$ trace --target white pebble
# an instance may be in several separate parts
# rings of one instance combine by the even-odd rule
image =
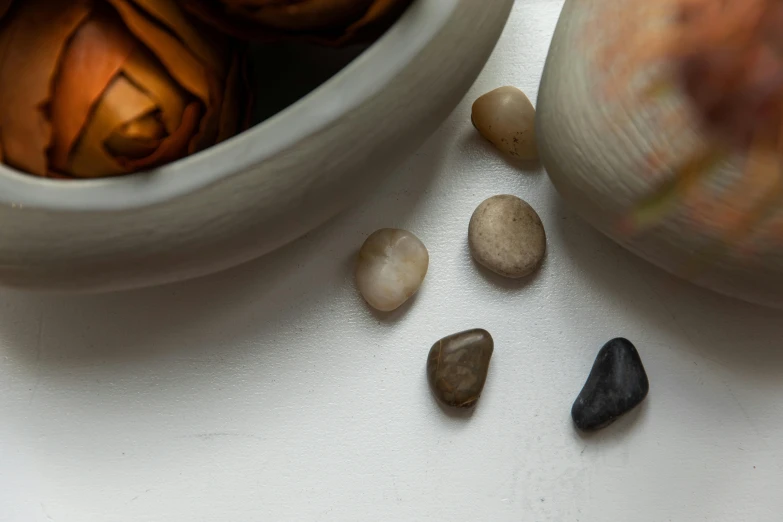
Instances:
[[[429,261],[429,255],[426,247],[415,235],[408,231],[397,229],[380,229],[369,236],[360,249],[356,271],[356,280],[358,289],[363,297],[373,308],[387,312],[396,309],[417,292],[427,273]]]

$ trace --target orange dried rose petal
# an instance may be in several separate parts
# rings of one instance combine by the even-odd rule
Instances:
[[[106,11],[93,14],[76,32],[70,42],[60,63],[58,78],[55,84],[51,105],[51,120],[53,128],[53,137],[50,155],[51,166],[59,170],[66,170],[71,150],[82,132],[95,106],[112,80],[120,70],[135,46],[134,38],[130,35],[116,15]]]
[[[43,111],[50,98],[50,87],[66,42],[89,13],[87,2],[70,0],[25,0],[16,4],[13,18],[5,20],[4,30],[0,31],[0,124],[4,161],[11,166],[39,175],[45,175],[48,170],[46,153],[51,137],[51,127]]]
[[[151,98],[122,76],[118,76],[112,83],[100,99],[73,154],[72,159],[67,171],[78,177],[97,177],[124,173],[126,169],[106,149],[105,144],[115,130],[155,110],[156,104]]]
[[[160,120],[158,111],[145,115],[118,128],[108,137],[103,146],[116,158],[124,158],[139,160],[153,154],[161,144],[167,134],[164,125]]]
[[[128,171],[135,171],[165,164],[185,157],[189,152],[189,143],[199,124],[200,113],[199,104],[195,102],[187,106],[183,114],[182,124],[178,130],[163,141],[153,154],[140,160],[122,161]]]
[[[209,34],[204,35],[204,27],[196,27],[186,16],[175,0],[131,0],[142,9],[155,18],[173,32],[200,61],[210,68],[213,73],[221,77],[227,75],[228,57],[228,46],[223,44],[220,38],[210,38]]]
[[[151,50],[177,81],[186,89],[198,97],[206,104],[210,104],[210,93],[208,83],[206,79],[207,75],[203,65],[196,58],[180,41],[135,10],[127,0],[106,0],[115,7],[130,31]]]
[[[143,87],[156,102],[160,109],[160,117],[165,126],[166,130],[169,134],[173,133],[180,127],[183,113],[188,101],[188,95],[149,53],[138,45],[123,66],[122,71],[131,81]]]

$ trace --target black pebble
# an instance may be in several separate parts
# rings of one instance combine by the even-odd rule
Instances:
[[[633,409],[645,399],[649,390],[649,382],[638,352],[631,342],[623,338],[616,338],[606,343],[598,355],[586,383],[572,407],[571,415],[577,427],[584,431],[594,431],[606,427],[619,417]]]

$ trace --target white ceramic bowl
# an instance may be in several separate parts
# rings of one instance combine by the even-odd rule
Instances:
[[[461,99],[483,67],[506,22],[513,0],[418,0],[382,38],[331,79],[277,115],[237,137],[197,155],[148,173],[120,178],[71,182],[36,178],[0,167],[0,285],[62,291],[106,291],[158,284],[200,276],[239,264],[278,248],[326,221],[370,188],[422,144]]]

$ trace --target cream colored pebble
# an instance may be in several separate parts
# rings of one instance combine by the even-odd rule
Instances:
[[[477,130],[498,149],[510,156],[524,160],[534,160],[538,158],[535,130],[535,108],[525,94],[515,87],[505,86],[494,90],[478,98],[474,103],[472,109],[472,121]]]
[[[411,232],[398,229],[380,229],[367,238],[360,250],[356,270],[356,281],[359,292],[372,307],[382,311],[392,311],[400,306],[418,291],[427,273],[429,261],[429,256],[426,246]]]

